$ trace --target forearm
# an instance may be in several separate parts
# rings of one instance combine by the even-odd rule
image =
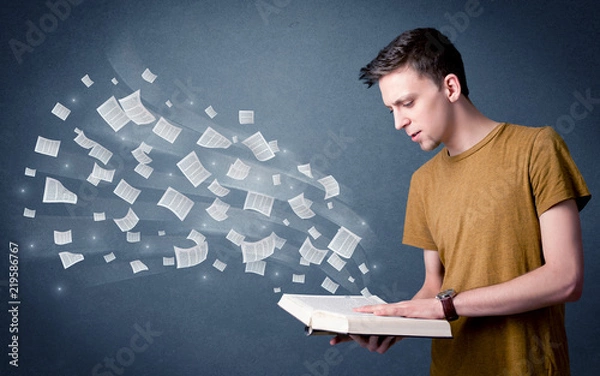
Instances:
[[[570,301],[577,300],[581,294],[582,278],[582,271],[572,273],[570,277],[560,273],[558,269],[554,269],[545,265],[537,269],[507,282],[494,285],[461,292],[454,299],[454,304],[459,316],[465,316],[469,317],[480,316],[507,315],[520,313]]]

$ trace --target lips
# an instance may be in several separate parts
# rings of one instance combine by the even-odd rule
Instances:
[[[422,131],[419,131],[415,132],[411,134],[410,135],[410,136],[413,141],[416,141],[416,139],[421,132]]]

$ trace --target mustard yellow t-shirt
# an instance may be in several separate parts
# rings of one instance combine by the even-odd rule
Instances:
[[[453,288],[458,292],[508,281],[543,265],[539,218],[542,213],[559,202],[575,198],[580,211],[591,197],[586,185],[561,137],[550,127],[535,128],[509,124],[500,124],[475,146],[459,155],[450,157],[445,147],[414,173],[411,182],[407,204],[403,243],[425,249],[436,250],[445,269],[443,288]],[[566,333],[564,326],[564,304],[515,315],[492,317],[461,318],[452,323],[453,339],[433,340],[431,375],[559,375],[570,375]]]

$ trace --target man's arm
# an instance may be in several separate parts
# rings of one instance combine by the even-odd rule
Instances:
[[[571,199],[562,202],[550,208],[540,216],[540,224],[544,261],[544,265],[530,272],[506,282],[467,291],[460,291],[454,299],[454,304],[458,315],[468,317],[516,314],[566,302],[578,300],[581,295],[583,284],[583,252],[579,214],[575,201]],[[361,307],[360,312],[371,312],[377,315],[431,318],[444,318],[442,306],[431,294],[430,288],[419,292],[418,299],[391,304]]]

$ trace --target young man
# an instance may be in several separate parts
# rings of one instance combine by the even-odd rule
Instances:
[[[562,139],[551,127],[527,127],[493,121],[479,112],[470,100],[461,55],[447,38],[435,29],[414,29],[401,34],[361,71],[361,79],[370,86],[378,82],[384,104],[393,114],[396,129],[403,131],[424,150],[430,151],[443,144],[443,148],[413,174],[408,197],[403,243],[424,249],[425,280],[412,300],[392,304],[361,307],[359,311],[382,315],[439,319],[445,318],[452,322],[453,339],[433,339],[431,375],[570,375],[564,322],[565,302],[579,300],[583,282],[583,255],[579,213],[591,196]],[[330,344],[354,340],[372,351],[384,352],[398,339],[393,337],[335,336]]]

